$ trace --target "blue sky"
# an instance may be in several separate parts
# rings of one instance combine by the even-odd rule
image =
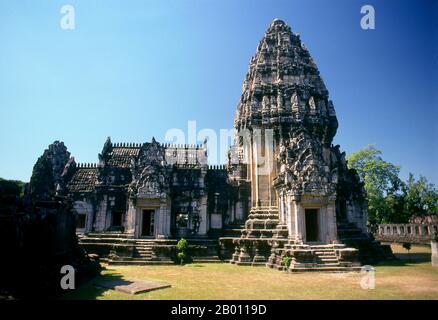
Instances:
[[[402,166],[403,179],[410,172],[427,176],[430,181],[438,184],[438,148],[437,47],[437,6],[431,1],[366,0],[312,1],[203,0],[143,1],[73,1],[10,1],[0,0],[0,177],[29,181],[34,162],[53,140],[63,140],[78,162],[96,162],[107,135],[115,142],[147,142],[154,136],[163,142],[167,129],[180,128],[187,131],[187,121],[196,119],[198,130],[205,128],[231,128],[248,63],[265,31],[274,18],[282,18],[299,34],[317,63],[334,103],[340,125],[335,140],[347,154],[374,142],[382,151],[385,159]],[[360,28],[360,7],[365,4],[373,4],[376,14],[376,29],[365,31]],[[76,30],[60,29],[60,8],[66,4],[74,5],[76,12]]]

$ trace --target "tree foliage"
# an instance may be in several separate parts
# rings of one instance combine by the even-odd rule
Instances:
[[[415,180],[414,174],[409,174],[409,177],[406,186],[404,209],[409,212],[414,216],[424,216],[437,214],[438,210],[438,191],[433,184],[429,183],[424,176],[420,176],[418,180]]]
[[[373,145],[370,145],[358,151],[351,154],[348,158],[348,167],[356,170],[362,181],[367,192],[368,200],[368,207],[369,223],[371,227],[381,223],[406,223],[412,216],[421,216],[437,214],[438,204],[438,193],[433,184],[427,182],[426,178],[421,176],[417,181],[411,173],[407,182],[403,182],[399,177],[400,167],[384,160],[381,156],[382,152]]]

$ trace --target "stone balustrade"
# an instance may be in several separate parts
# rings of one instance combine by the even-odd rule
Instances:
[[[374,235],[376,239],[381,241],[396,242],[426,243],[430,243],[430,241],[438,236],[438,223],[434,224],[382,224],[378,226],[378,230]]]

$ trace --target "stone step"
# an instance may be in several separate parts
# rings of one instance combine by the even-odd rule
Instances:
[[[122,233],[89,233],[85,235],[85,237],[98,238],[127,238],[127,235]]]
[[[119,257],[115,259],[112,259],[112,261],[124,261],[141,260],[152,260],[151,258],[141,257]]]
[[[338,258],[337,256],[318,256],[317,258],[322,261],[329,260],[336,260],[337,262]]]
[[[223,261],[219,259],[194,259],[193,258],[192,263],[223,263]]]
[[[301,268],[289,269],[289,271],[294,273],[305,272],[359,272],[361,271],[361,267],[351,267],[331,266],[318,266],[320,267],[306,268]]]
[[[144,254],[149,255],[153,254],[153,251],[137,251],[136,253],[140,254]]]
[[[338,261],[338,258],[336,257],[327,257],[329,258],[322,257],[318,257],[319,261]]]
[[[326,263],[319,264],[315,267],[319,268],[317,267],[334,267],[339,266],[341,265],[337,262],[328,262]]]
[[[161,261],[145,260],[141,260],[137,259],[139,260],[109,260],[108,263],[110,265],[152,265],[150,266],[157,265],[172,265],[176,264],[172,261]]]
[[[96,243],[121,243],[130,242],[130,239],[124,238],[113,238],[105,237],[107,238],[93,237],[84,237],[78,240],[82,243],[87,243],[91,242]]]

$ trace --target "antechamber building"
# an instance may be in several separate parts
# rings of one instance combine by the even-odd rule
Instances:
[[[315,63],[300,38],[283,21],[275,19],[270,25],[250,62],[234,121],[236,136],[233,147],[229,151],[227,165],[209,166],[207,160],[207,145],[178,145],[162,144],[154,140],[142,144],[105,142],[97,164],[76,164],[61,142],[56,142],[45,152],[63,169],[57,180],[58,190],[72,198],[78,217],[78,232],[84,234],[81,242],[89,248],[100,243],[111,245],[110,262],[163,261],[163,250],[172,246],[177,239],[184,237],[199,248],[203,246],[217,249],[216,259],[229,259],[235,264],[260,265],[296,270],[354,268],[358,258],[364,261],[385,251],[367,232],[367,206],[365,190],[355,171],[348,168],[344,154],[332,143],[338,124],[333,104]],[[125,250],[131,243],[133,250]]]

